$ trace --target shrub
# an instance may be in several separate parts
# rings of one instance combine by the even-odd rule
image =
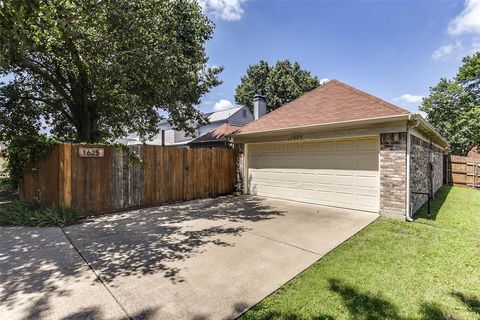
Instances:
[[[17,187],[25,172],[30,171],[36,171],[36,162],[44,156],[47,152],[51,150],[54,145],[59,143],[57,141],[42,135],[38,136],[18,136],[13,138],[10,142],[7,148],[7,163],[6,168],[8,175],[9,183],[15,188]]]
[[[43,207],[37,202],[17,201],[0,206],[0,225],[9,226],[20,226],[41,227],[58,226],[60,227],[72,224],[80,219],[84,217],[81,211],[75,208],[67,206],[63,204],[56,204],[49,207]]]

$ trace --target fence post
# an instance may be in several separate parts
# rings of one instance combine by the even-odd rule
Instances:
[[[59,203],[62,203],[68,206],[72,206],[72,178],[71,174],[72,162],[72,144],[62,144],[58,146],[59,148]]]
[[[476,181],[477,171],[475,159],[473,159],[473,180],[472,185],[475,190],[476,188]]]

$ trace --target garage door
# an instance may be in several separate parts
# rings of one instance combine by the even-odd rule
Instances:
[[[379,149],[378,137],[363,138],[321,141],[248,144],[248,186],[250,194],[317,204],[375,212],[379,212],[379,171],[378,167]]]

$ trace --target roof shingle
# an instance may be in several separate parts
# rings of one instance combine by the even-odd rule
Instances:
[[[404,109],[352,87],[337,80],[331,80],[325,84],[303,95],[240,129],[237,133],[241,134],[306,126],[340,122],[361,120],[407,114],[410,112]]]
[[[238,131],[241,127],[226,123],[211,131],[204,134],[191,141],[191,143],[211,142],[216,141],[226,141],[228,135],[233,134]]]

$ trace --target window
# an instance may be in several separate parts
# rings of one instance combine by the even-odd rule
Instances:
[[[243,111],[243,118],[246,118],[247,116],[247,110],[245,109],[241,110]]]

